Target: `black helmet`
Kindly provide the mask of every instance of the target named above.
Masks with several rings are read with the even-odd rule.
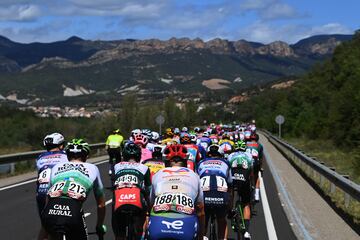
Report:
[[[127,161],[131,159],[135,159],[138,163],[140,161],[141,157],[141,148],[136,144],[132,142],[128,142],[124,147],[123,152],[122,151],[124,161]]]
[[[90,153],[90,149],[89,144],[82,139],[72,139],[67,145],[65,149],[67,155],[69,159],[80,158],[85,162],[87,157]]]

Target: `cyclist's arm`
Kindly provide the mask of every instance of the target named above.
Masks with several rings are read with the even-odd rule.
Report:
[[[97,167],[96,168],[97,176],[94,183],[94,194],[97,204],[97,222],[96,226],[102,226],[104,223],[105,216],[106,212],[105,203],[105,197],[103,185],[101,180],[99,171]]]
[[[196,208],[196,212],[198,217],[199,225],[198,239],[200,239],[202,240],[205,235],[205,215],[204,204],[204,200],[203,193],[201,189],[201,184],[199,179],[199,193],[197,199]]]
[[[144,177],[145,189],[145,198],[147,205],[149,208],[148,210],[150,211],[150,199],[151,183],[151,179],[150,181],[151,177],[150,177],[151,175],[149,167],[146,172]]]
[[[109,141],[110,143],[109,137],[108,137],[105,144],[106,144],[105,148],[108,149],[109,147]]]

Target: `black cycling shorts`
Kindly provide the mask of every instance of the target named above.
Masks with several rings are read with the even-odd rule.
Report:
[[[87,240],[88,235],[84,217],[82,209],[82,203],[78,200],[66,198],[50,198],[42,213],[41,220],[43,226],[50,236],[61,236],[65,234],[67,240]]]
[[[121,148],[110,148],[106,151],[108,151],[109,159],[109,163],[113,164],[119,163],[121,160]],[[113,158],[117,162],[113,163]]]
[[[146,218],[146,210],[141,209],[134,206],[129,205],[126,207],[121,207],[113,211],[112,220],[112,225],[113,231],[115,236],[120,237],[125,237],[126,235],[126,228],[129,224],[131,220],[132,221],[132,225],[134,228],[133,232],[134,232],[136,236],[141,237],[143,230],[143,226],[145,222]]]
[[[45,208],[47,195],[43,194],[39,194],[36,196],[36,200],[38,209],[39,216],[41,217],[42,212],[44,208]]]
[[[249,169],[237,168],[233,168],[232,171],[235,178],[233,182],[233,185],[237,192],[239,197],[241,198],[241,202],[242,204],[246,204],[250,203],[251,199],[251,183],[250,178],[251,170]]]

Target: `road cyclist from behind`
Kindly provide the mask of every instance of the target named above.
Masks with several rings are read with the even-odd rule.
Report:
[[[41,216],[41,213],[45,207],[48,189],[49,189],[51,171],[52,167],[59,163],[68,162],[67,154],[64,152],[65,140],[63,135],[59,133],[53,133],[45,136],[43,141],[43,145],[46,149],[46,152],[42,153],[36,160],[36,164],[38,175],[37,179],[36,196],[36,200],[38,208],[39,216]],[[47,234],[42,226],[38,236],[38,240],[47,239]]]
[[[209,146],[207,151],[208,153],[207,157],[199,162],[197,170],[200,177],[201,187],[203,191],[205,208],[206,222],[206,230],[208,225],[210,217],[216,217],[218,228],[218,234],[216,237],[212,231],[209,239],[227,239],[228,235],[228,230],[226,216],[232,205],[231,201],[232,199],[232,178],[231,169],[229,163],[219,151],[219,145],[214,144]]]
[[[148,239],[153,240],[167,239],[182,240],[203,239],[204,235],[204,229],[205,219],[203,194],[201,189],[199,176],[194,172],[186,167],[187,161],[187,148],[180,144],[174,144],[166,147],[164,151],[166,165],[167,167],[158,171],[154,176],[152,180],[151,203],[151,209],[148,230]]]
[[[119,129],[115,129],[107,138],[106,143],[106,147],[109,157],[109,162],[110,166],[109,171],[109,175],[111,176],[113,172],[113,165],[121,161],[121,147],[124,139],[122,135],[121,134]],[[114,161],[115,158],[115,163]]]
[[[90,152],[90,148],[87,142],[82,139],[74,139],[66,145],[66,153],[70,162],[59,163],[52,168],[47,203],[42,213],[41,221],[43,226],[49,234],[50,240],[55,239],[62,239],[65,235],[67,240],[88,240],[88,235],[85,220],[83,213],[82,206],[88,197],[91,190],[93,190],[97,205],[97,217],[96,232],[101,237],[106,231],[105,225],[103,225],[105,216],[105,205],[104,190],[99,171],[95,165],[90,163],[85,163]]]
[[[116,240],[125,239],[141,239],[143,232],[143,227],[145,222],[149,204],[149,189],[151,185],[150,178],[150,171],[148,167],[140,163],[141,155],[141,147],[132,142],[124,144],[123,155],[123,160],[115,165],[115,175],[113,207],[112,225]]]
[[[165,162],[163,158],[163,151],[165,147],[164,145],[161,145],[157,144],[159,145],[155,145],[151,148],[153,149],[152,154],[152,158],[147,159],[141,162],[143,164],[149,167],[150,171],[151,178],[160,170],[164,168],[165,168]]]
[[[234,192],[234,198],[236,194],[242,201],[238,203],[236,202],[234,210],[231,215],[239,213],[235,211],[240,211],[242,224],[243,225],[244,239],[249,240],[251,239],[249,228],[251,215],[251,211],[250,207],[251,199],[252,188],[251,186],[252,182],[253,170],[253,160],[251,155],[246,150],[246,142],[239,140],[241,141],[236,142],[234,146],[235,152],[231,153],[228,157],[229,162],[232,170],[233,178],[233,186],[237,193]],[[239,226],[233,226],[235,229],[235,231],[241,231]],[[237,204],[241,205],[239,209]]]
[[[251,133],[249,141],[246,142],[247,148],[246,152],[247,151],[252,155],[254,163],[253,169],[254,171],[254,176],[255,188],[254,197],[255,201],[259,201],[260,199],[260,185],[259,172],[262,171],[263,157],[263,146],[258,142],[259,136],[255,133]]]
[[[196,171],[197,163],[200,161],[201,157],[200,153],[199,148],[195,143],[192,143],[191,139],[190,134],[186,132],[182,132],[180,135],[180,143],[184,145],[186,148],[188,153],[187,168],[192,169],[190,170]]]

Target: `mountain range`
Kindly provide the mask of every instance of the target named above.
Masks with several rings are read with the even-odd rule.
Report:
[[[304,74],[316,63],[330,57],[338,43],[352,39],[352,35],[320,35],[307,38],[290,45],[281,41],[265,44],[243,40],[231,41],[219,38],[207,41],[199,39],[173,38],[166,40],[151,39],[147,40],[140,40],[130,39],[110,41],[95,41],[85,40],[75,36],[63,41],[48,43],[30,43],[26,44],[14,42],[5,37],[0,36],[0,98],[15,101],[24,104],[35,104],[77,102],[82,100],[86,102],[103,102],[133,91],[145,98],[160,97],[167,94],[178,94],[185,95],[216,91],[223,89],[233,92],[243,89],[268,83],[283,78],[287,79]]]

